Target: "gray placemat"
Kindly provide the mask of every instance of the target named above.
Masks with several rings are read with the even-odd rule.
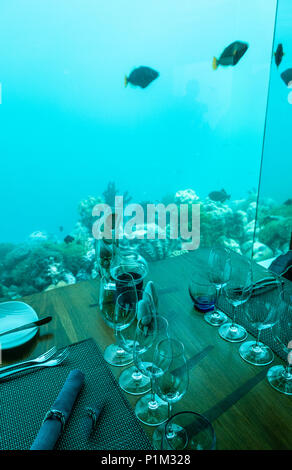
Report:
[[[85,341],[71,345],[69,357],[59,366],[19,374],[13,378],[0,382],[0,450],[24,450],[29,449],[40,427],[45,414],[52,406],[70,371],[76,368],[80,369],[85,375],[85,382],[64,431],[57,444],[56,450],[148,450],[153,448],[143,428],[137,419],[131,406],[118,384],[94,340],[90,339]],[[104,407],[99,418],[98,428],[89,437],[85,425],[85,410],[86,406],[100,405],[104,403]]]

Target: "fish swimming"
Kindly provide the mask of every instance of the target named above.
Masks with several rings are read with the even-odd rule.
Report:
[[[136,68],[131,72],[129,76],[125,76],[125,81],[124,79],[125,87],[126,87],[129,83],[135,86],[138,86],[144,89],[145,88],[154,80],[159,77],[159,73],[153,69],[149,67],[143,66],[139,66],[141,67]]]
[[[220,191],[214,191],[212,192],[208,195],[210,199],[216,202],[225,202],[228,198],[229,200],[231,196],[227,194],[225,190],[223,189]]]
[[[283,56],[284,56],[283,47],[283,46],[280,42],[279,45],[278,44],[275,54],[274,52],[276,66],[279,67],[280,63],[281,64]]]
[[[212,66],[215,71],[217,69],[219,65],[224,66],[235,66],[248,49],[248,44],[240,41],[235,41],[225,48],[218,60],[215,56],[213,59]]]
[[[291,206],[292,204],[292,199],[287,199],[284,203],[284,205]]]
[[[69,235],[68,235],[64,238],[64,242],[67,244],[72,243],[75,239],[73,236]]]
[[[262,222],[265,224],[272,222],[278,222],[283,220],[284,218],[281,216],[276,216],[271,215],[264,217],[264,218]]]
[[[291,85],[292,83],[292,68],[288,68],[290,69],[287,69],[283,72],[281,73],[281,77],[287,86],[291,86],[289,85],[291,81]]]

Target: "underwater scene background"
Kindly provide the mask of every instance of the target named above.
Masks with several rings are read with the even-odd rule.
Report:
[[[292,84],[281,79],[281,73],[292,67],[291,0],[150,0],[143,2],[130,0],[2,0],[0,8],[1,68],[0,144],[1,166],[0,204],[1,214],[0,249],[0,298],[4,300],[96,277],[92,207],[101,200],[112,205],[115,195],[125,195],[125,200],[145,205],[150,202],[201,204],[201,246],[220,244],[260,261],[272,258],[289,249],[292,221],[291,186],[291,140]],[[155,261],[181,253],[181,240],[134,240],[133,245],[146,259]],[[141,65],[154,69],[160,75],[144,88],[129,83],[125,88],[125,77]],[[226,48],[235,41],[248,46],[236,64],[227,63]],[[281,42],[284,52],[277,67],[274,53]],[[139,230],[154,230],[158,228],[142,226]]]

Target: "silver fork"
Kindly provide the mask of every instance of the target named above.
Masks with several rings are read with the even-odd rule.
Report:
[[[8,366],[0,367],[0,374],[5,371],[12,369],[29,364],[42,363],[46,361],[52,357],[56,352],[57,350],[56,346],[55,346],[51,348],[51,349],[37,357],[37,358],[18,363],[9,365]]]
[[[51,367],[56,366],[60,364],[68,357],[69,353],[69,348],[65,348],[67,349],[62,350],[55,358],[47,360],[46,362],[37,364],[38,363],[29,366],[21,367],[17,369],[14,369],[10,371],[2,373],[0,373],[0,379],[7,377],[9,377],[19,372],[27,370],[34,368]]]

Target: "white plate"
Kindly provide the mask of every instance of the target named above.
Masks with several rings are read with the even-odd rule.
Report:
[[[32,307],[22,302],[16,301],[12,301],[10,302],[0,303],[0,333],[34,321],[38,320],[38,316]],[[38,330],[37,326],[33,328],[18,332],[0,336],[0,346],[2,350],[14,348],[27,342],[35,336]]]

